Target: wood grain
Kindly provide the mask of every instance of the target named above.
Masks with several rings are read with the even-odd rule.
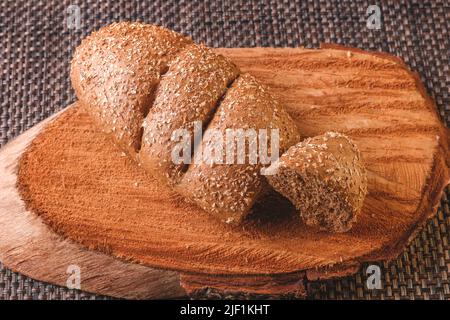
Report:
[[[186,229],[174,231],[169,219],[157,225],[159,232],[166,232],[166,238],[178,241],[176,245],[163,245],[156,240],[144,243],[140,252],[133,251],[129,243],[139,241],[140,234],[156,232],[151,225],[120,224],[120,229],[130,237],[120,240],[108,238],[109,232],[91,213],[88,217],[81,209],[78,219],[88,222],[77,233],[69,235],[87,247],[106,251],[124,259],[130,259],[148,266],[127,263],[96,251],[89,251],[71,241],[55,235],[35,214],[27,211],[15,188],[18,159],[28,144],[42,129],[42,124],[13,141],[0,151],[1,182],[0,221],[5,232],[0,232],[0,259],[7,266],[38,279],[65,285],[67,264],[82,264],[82,288],[88,291],[124,297],[174,297],[212,287],[225,292],[245,292],[270,294],[291,293],[301,297],[303,290],[301,279],[306,276],[312,279],[341,275],[354,272],[361,261],[394,258],[425,221],[434,213],[444,187],[449,181],[448,130],[441,124],[433,104],[426,94],[416,75],[409,72],[401,61],[386,55],[374,55],[358,51],[338,48],[318,50],[253,48],[249,49],[218,49],[224,54],[232,58],[239,66],[270,86],[297,122],[304,137],[334,130],[350,135],[360,148],[369,172],[369,191],[360,220],[351,233],[340,235],[331,235],[308,228],[289,218],[280,218],[274,223],[252,221],[245,230],[225,229],[190,207],[171,207],[171,195],[148,181],[143,182],[138,192],[125,189],[124,207],[145,197],[155,201],[149,219],[162,222],[161,210],[174,211],[173,219],[184,219]],[[89,139],[100,139],[101,133],[91,129],[88,136],[79,136],[77,143],[69,148],[87,150],[84,161],[88,164],[94,159],[110,156],[112,149],[99,154],[90,153]],[[87,116],[68,110],[65,118],[60,115],[56,121],[72,119],[65,131],[93,127]],[[65,225],[58,225],[57,209],[45,208],[40,214],[62,234],[66,234]],[[117,188],[133,185],[138,174],[138,170],[120,177]],[[71,174],[69,160],[66,165],[59,163],[55,170],[62,176]],[[93,170],[87,174],[101,181],[100,171]],[[112,218],[118,218],[123,212],[111,208]],[[279,272],[297,275],[293,277],[281,276]],[[41,141],[51,137],[44,131]],[[26,201],[37,201],[31,193]],[[64,197],[64,194],[50,194],[51,197]],[[185,251],[174,250],[184,244]],[[70,190],[64,190],[71,196],[77,196]],[[107,198],[101,198],[103,204],[108,205]],[[118,172],[130,167],[122,165]],[[176,271],[161,271],[157,269],[171,269]],[[209,233],[202,240],[206,229]],[[94,196],[92,201],[101,201]],[[42,186],[46,183],[43,175]]]
[[[141,265],[124,262],[103,253],[88,250],[71,241],[57,235],[34,213],[28,211],[16,188],[17,182],[17,167],[21,156],[30,142],[36,137],[45,125],[60,116],[62,111],[37,125],[9,143],[0,150],[0,175],[2,179],[0,185],[0,260],[6,267],[36,279],[60,285],[66,286],[69,276],[70,266],[76,266],[80,269],[81,290],[122,298],[134,299],[177,298],[185,296],[186,292],[180,287],[180,275],[175,272],[155,270]]]

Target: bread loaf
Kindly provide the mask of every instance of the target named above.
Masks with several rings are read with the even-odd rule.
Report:
[[[310,138],[293,146],[274,163],[268,169],[267,180],[274,189],[286,197],[296,206],[303,221],[308,225],[318,227],[323,230],[334,232],[344,232],[349,230],[355,222],[362,207],[367,190],[367,181],[366,172],[358,148],[347,136],[334,132],[328,132],[323,135]]]
[[[253,77],[241,73],[234,64],[206,47],[193,44],[191,40],[164,28],[136,23],[118,23],[103,28],[85,39],[77,49],[72,62],[71,77],[78,99],[104,131],[112,136],[114,141],[138,161],[145,169],[159,180],[169,185],[208,212],[213,212],[228,222],[238,222],[246,215],[265,184],[259,170],[262,165],[234,164],[218,164],[214,171],[207,164],[190,164],[194,157],[196,143],[201,146],[210,143],[207,137],[205,141],[194,141],[193,124],[199,122],[201,129],[206,129],[205,136],[214,128],[223,133],[227,128],[279,129],[281,152],[299,140],[296,126],[290,117]],[[191,154],[181,163],[174,162],[173,151],[178,142],[173,139],[174,132],[184,130],[189,136]],[[214,184],[217,178],[223,179],[222,185]]]

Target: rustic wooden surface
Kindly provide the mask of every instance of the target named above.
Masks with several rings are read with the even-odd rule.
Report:
[[[0,259],[6,266],[37,279],[64,285],[68,276],[66,272],[68,265],[76,264],[82,267],[82,289],[102,294],[131,298],[178,297],[188,293],[202,292],[205,287],[213,287],[224,292],[242,291],[259,294],[291,293],[297,297],[302,296],[302,280],[305,275],[312,279],[341,275],[354,271],[360,261],[394,258],[427,218],[433,214],[444,187],[448,182],[448,152],[449,134],[439,120],[434,107],[425,94],[415,75],[409,73],[401,62],[386,56],[374,60],[373,56],[354,51],[343,50],[257,49],[218,49],[224,54],[232,58],[243,70],[251,73],[270,86],[296,120],[304,137],[332,130],[344,132],[351,136],[360,147],[369,172],[369,195],[365,202],[362,216],[355,229],[350,235],[332,236],[304,229],[304,236],[296,234],[291,243],[294,250],[286,249],[293,259],[287,259],[288,269],[298,271],[295,277],[269,275],[277,270],[265,270],[266,276],[258,276],[262,266],[248,266],[240,277],[238,268],[228,276],[209,276],[202,278],[201,274],[182,274],[172,271],[164,271],[137,264],[123,262],[102,253],[87,250],[71,241],[56,235],[34,213],[27,211],[15,187],[18,159],[29,143],[43,128],[44,122],[28,131],[0,150]],[[148,252],[148,261],[152,261],[152,253]],[[164,261],[160,259],[160,267],[164,267]],[[298,246],[295,242],[301,242],[301,252]]]
[[[80,268],[81,289],[91,292],[95,292],[115,297],[134,299],[173,298],[185,296],[185,292],[180,285],[180,275],[175,272],[154,270],[141,265],[124,262],[102,253],[87,250],[72,241],[64,239],[57,235],[35,214],[28,211],[16,188],[18,160],[28,145],[49,121],[59,116],[61,112],[37,125],[9,143],[0,150],[0,175],[1,179],[0,188],[0,261],[10,268],[33,278],[65,286],[74,265]]]

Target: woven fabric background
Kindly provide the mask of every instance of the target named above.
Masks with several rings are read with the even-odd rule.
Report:
[[[118,20],[138,20],[162,25],[193,37],[197,41],[215,47],[294,46],[318,47],[321,42],[332,42],[372,50],[380,50],[400,56],[411,68],[419,73],[429,92],[436,102],[443,121],[450,124],[450,74],[449,70],[450,48],[450,4],[448,0],[374,1],[311,0],[307,1],[279,0],[251,1],[247,0],[197,1],[186,0],[122,1],[70,0],[2,0],[0,6],[0,146],[27,129],[74,101],[74,94],[71,88],[68,71],[73,50],[84,36],[104,25]],[[357,275],[344,278],[307,284],[309,298],[336,299],[450,299],[450,261],[449,246],[450,224],[450,189],[447,189],[437,213],[417,237],[394,262],[373,262],[380,267],[382,274],[382,290],[368,290],[366,284],[365,265]],[[8,270],[0,262],[0,299],[100,299],[105,298],[39,282]],[[367,7],[374,4],[381,8],[381,30],[367,29]],[[70,5],[77,5],[81,16],[80,29],[71,29],[67,23],[69,15],[77,8]]]

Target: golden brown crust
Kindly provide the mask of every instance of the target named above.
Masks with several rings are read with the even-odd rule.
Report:
[[[192,41],[176,33],[162,27],[137,23],[122,22],[109,25],[93,33],[82,41],[81,45],[77,48],[72,61],[71,74],[72,83],[78,98],[86,109],[105,132],[112,135],[114,140],[123,149],[134,155],[140,146],[141,125],[150,105],[155,87],[159,81],[160,74],[165,71],[176,53]]]
[[[269,182],[276,190],[287,198],[297,207],[303,220],[307,225],[316,226],[324,230],[335,232],[344,232],[349,230],[355,222],[362,207],[363,201],[367,193],[367,182],[366,171],[362,162],[360,152],[356,145],[345,135],[335,132],[328,132],[322,135],[307,139],[290,148],[282,157],[267,170],[274,174],[266,176]]]
[[[190,45],[181,52],[168,71],[162,78],[156,92],[153,106],[144,122],[144,130],[140,160],[142,164],[148,171],[153,172],[155,177],[170,185],[177,183],[181,177],[186,163],[173,163],[172,152],[177,144],[182,142],[178,139],[170,139],[176,130],[185,130],[189,137],[191,146],[193,146],[194,122],[199,122],[201,127],[205,127],[214,113],[216,105],[221,97],[226,91],[229,84],[238,76],[239,70],[232,62],[202,45]]]
[[[265,182],[259,171],[263,167],[259,158],[256,164],[251,164],[248,157],[250,139],[246,139],[246,157],[244,165],[237,162],[237,144],[232,163],[227,163],[227,155],[225,151],[221,157],[223,164],[217,164],[216,158],[211,159],[204,153],[200,163],[191,164],[176,190],[188,199],[194,200],[201,208],[216,215],[222,220],[229,223],[238,223],[247,215],[258,196],[265,187]],[[260,85],[255,78],[247,74],[242,74],[233,84],[225,95],[205,133],[202,142],[202,152],[213,145],[216,138],[211,130],[217,130],[221,135],[225,146],[227,139],[226,129],[253,129],[257,134],[262,129],[267,129],[269,150],[271,143],[270,129],[279,129],[279,150],[281,154],[300,139],[296,126],[290,117],[272,96],[264,86]]]

